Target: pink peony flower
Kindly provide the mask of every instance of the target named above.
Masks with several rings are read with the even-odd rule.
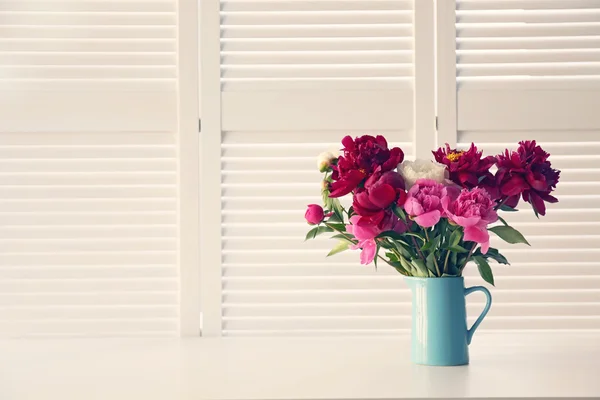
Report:
[[[315,204],[312,204],[308,205],[307,210],[305,214],[305,218],[306,220],[310,225],[314,225],[318,224],[323,221],[324,217],[324,212],[323,208],[319,205]]]
[[[377,244],[375,238],[382,232],[393,230],[399,233],[403,233],[407,231],[408,227],[392,213],[388,212],[378,214],[372,217],[367,217],[355,215],[350,218],[350,224],[346,226],[346,230],[353,235],[359,242],[355,245],[351,246],[352,250],[363,249],[360,256],[361,264],[365,265],[371,263],[374,259],[376,255]]]
[[[498,216],[494,208],[495,203],[490,196],[484,189],[475,188],[471,190],[463,189],[457,198],[453,201],[448,197],[442,199],[442,204],[446,214],[451,221],[464,228],[464,240],[476,242],[481,244],[481,248],[483,255],[489,250],[489,234],[487,230],[488,225],[498,220]]]
[[[451,198],[454,193],[454,188],[447,187],[430,179],[418,179],[408,192],[407,198],[404,204],[405,211],[421,226],[426,228],[433,226],[438,223],[444,212],[442,205],[442,198]]]

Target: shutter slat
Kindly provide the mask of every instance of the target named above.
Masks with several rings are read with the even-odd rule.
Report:
[[[50,1],[28,0],[2,0],[0,3],[0,11],[25,12],[51,12],[49,13],[62,12],[127,12],[136,14],[141,12],[148,13],[155,13],[176,12],[176,5],[173,1],[167,0],[150,0],[146,1],[132,0],[121,0],[117,2],[110,0],[89,0],[84,1],[76,0],[54,0]]]
[[[251,11],[253,12],[221,12],[221,24],[226,29],[230,26],[262,26],[279,25],[283,26],[298,25],[313,25],[346,24],[359,25],[367,23],[376,24],[410,24],[412,21],[412,13],[409,9],[404,11],[398,10],[388,10],[380,11],[374,10],[366,11],[362,10],[356,11],[317,11],[297,13],[271,11],[267,12]]]
[[[456,0],[457,10],[499,10],[512,9],[535,10],[544,9],[553,10],[557,9],[564,10],[600,8],[600,0],[570,0],[566,2],[562,0],[489,0],[485,1],[477,0]]]
[[[600,38],[596,36],[551,36],[537,38],[525,37],[513,37],[509,38],[499,37],[475,38],[471,37],[467,38],[463,37],[457,37],[457,50],[525,50],[580,49],[596,49],[600,48]]]
[[[140,12],[136,13],[112,12],[87,12],[57,11],[53,12],[35,11],[2,11],[0,8],[0,18],[5,26],[37,25],[50,26],[56,25],[59,26],[77,26],[81,25],[96,26],[125,25],[138,26],[150,25],[155,26],[159,26],[163,25],[167,26],[176,24],[176,15],[172,12],[158,13],[160,12]]]
[[[249,1],[223,0],[221,6],[221,11],[244,11],[261,12],[268,11],[272,12],[279,11],[297,12],[314,11],[329,11],[352,10],[358,11],[369,10],[412,10],[412,0],[369,0],[344,2],[323,0],[306,2],[302,1],[269,0]]]
[[[578,49],[576,50],[553,50],[555,51],[543,50],[495,51],[458,51],[458,62],[462,64],[494,64],[498,63],[502,64],[513,63],[556,63],[579,62],[586,63],[600,61],[600,49],[594,49],[584,50]]]
[[[457,11],[456,23],[526,23],[530,24],[535,23],[568,23],[591,22],[598,22],[600,19],[600,9],[578,9],[556,10],[542,10],[538,9],[532,10],[511,10],[503,11],[499,10],[487,11]]]
[[[117,307],[126,306],[177,306],[178,300],[178,296],[177,292],[138,292],[117,291],[102,293],[101,292],[89,293],[22,293],[0,294],[0,306],[5,307],[44,307],[55,306],[72,307],[76,305],[80,307],[90,306],[94,307],[111,306]]]
[[[34,227],[39,225],[44,226],[78,226],[97,225],[102,226],[125,225],[148,225],[173,224],[176,219],[176,214],[172,211],[142,211],[136,210],[116,212],[99,212],[96,210],[89,212],[73,212],[69,210],[61,212],[41,212],[37,210],[32,211],[16,213],[0,211],[0,218],[5,226],[21,226]]]
[[[398,37],[394,36],[386,38],[377,37],[323,38],[277,38],[277,40],[270,39],[250,38],[229,39],[225,38],[221,40],[223,50],[221,54],[226,55],[239,52],[271,51],[284,53],[294,51],[402,51],[411,50],[413,45],[411,37]]]

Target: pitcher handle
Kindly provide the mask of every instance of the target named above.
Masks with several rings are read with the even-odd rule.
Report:
[[[484,293],[487,299],[486,304],[482,312],[470,329],[467,330],[467,344],[471,344],[472,337],[475,331],[482,321],[487,314],[491,306],[492,300],[491,294],[488,289],[482,286],[474,286],[476,287],[465,288],[465,296],[476,291],[480,291]]]

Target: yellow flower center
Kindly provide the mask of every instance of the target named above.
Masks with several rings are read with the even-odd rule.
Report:
[[[451,162],[455,162],[463,155],[464,151],[454,151],[456,152],[452,152],[447,155],[447,159],[451,161]]]

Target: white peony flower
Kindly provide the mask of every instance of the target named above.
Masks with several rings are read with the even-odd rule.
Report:
[[[337,155],[330,151],[327,151],[320,154],[319,155],[317,161],[317,166],[320,172],[324,172],[328,170],[331,165],[331,164],[337,157]]]
[[[402,176],[405,182],[407,190],[411,188],[418,179],[431,179],[439,183],[444,183],[448,177],[448,173],[445,165],[433,161],[418,159],[414,161],[410,161],[406,160],[402,163],[398,165],[397,170]]]

